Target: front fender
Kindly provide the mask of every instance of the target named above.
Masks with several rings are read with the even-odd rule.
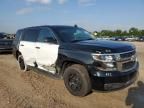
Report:
[[[89,66],[89,64],[93,64],[94,61],[91,55],[91,53],[82,51],[65,50],[59,50],[58,58],[56,63],[56,67],[59,74],[62,75],[63,71],[64,73],[65,65],[66,65],[70,63],[71,64],[80,64],[84,66],[88,69],[87,66]]]
[[[89,65],[87,64],[92,64],[94,61],[91,55],[91,53],[82,51],[78,51],[68,50],[61,50],[60,49],[58,58],[61,62],[62,63],[65,61],[71,61],[76,62],[82,64]]]

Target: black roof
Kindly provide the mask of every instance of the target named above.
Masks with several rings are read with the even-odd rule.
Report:
[[[0,34],[4,34],[6,33],[0,32]]]
[[[0,31],[0,36],[4,36],[6,34],[1,32]]]
[[[21,29],[19,30],[30,29],[39,29],[44,27],[55,28],[53,29],[58,28],[62,28],[75,27],[73,26],[61,25],[44,25],[42,26],[37,26],[29,27]]]

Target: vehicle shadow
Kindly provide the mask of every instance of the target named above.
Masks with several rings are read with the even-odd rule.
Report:
[[[127,106],[133,105],[132,106],[132,108],[144,108],[144,83],[142,81],[138,81],[137,83],[137,87],[133,87],[128,90],[128,95],[125,101]]]

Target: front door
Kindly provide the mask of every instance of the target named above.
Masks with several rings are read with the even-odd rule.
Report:
[[[36,49],[36,61],[38,65],[38,69],[39,68],[52,73],[54,74],[56,72],[55,68],[55,64],[58,56],[58,51],[59,45],[57,43],[53,33],[50,29],[46,28],[41,30],[40,31],[39,36],[37,40],[36,47],[37,51]]]

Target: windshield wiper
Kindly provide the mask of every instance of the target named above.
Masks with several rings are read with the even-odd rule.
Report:
[[[83,40],[72,40],[69,42],[78,42]]]
[[[95,40],[92,38],[87,38],[89,39],[85,39],[88,40]]]
[[[94,40],[91,38],[87,38],[89,39],[77,40],[73,40],[69,42],[76,42],[89,40]]]

